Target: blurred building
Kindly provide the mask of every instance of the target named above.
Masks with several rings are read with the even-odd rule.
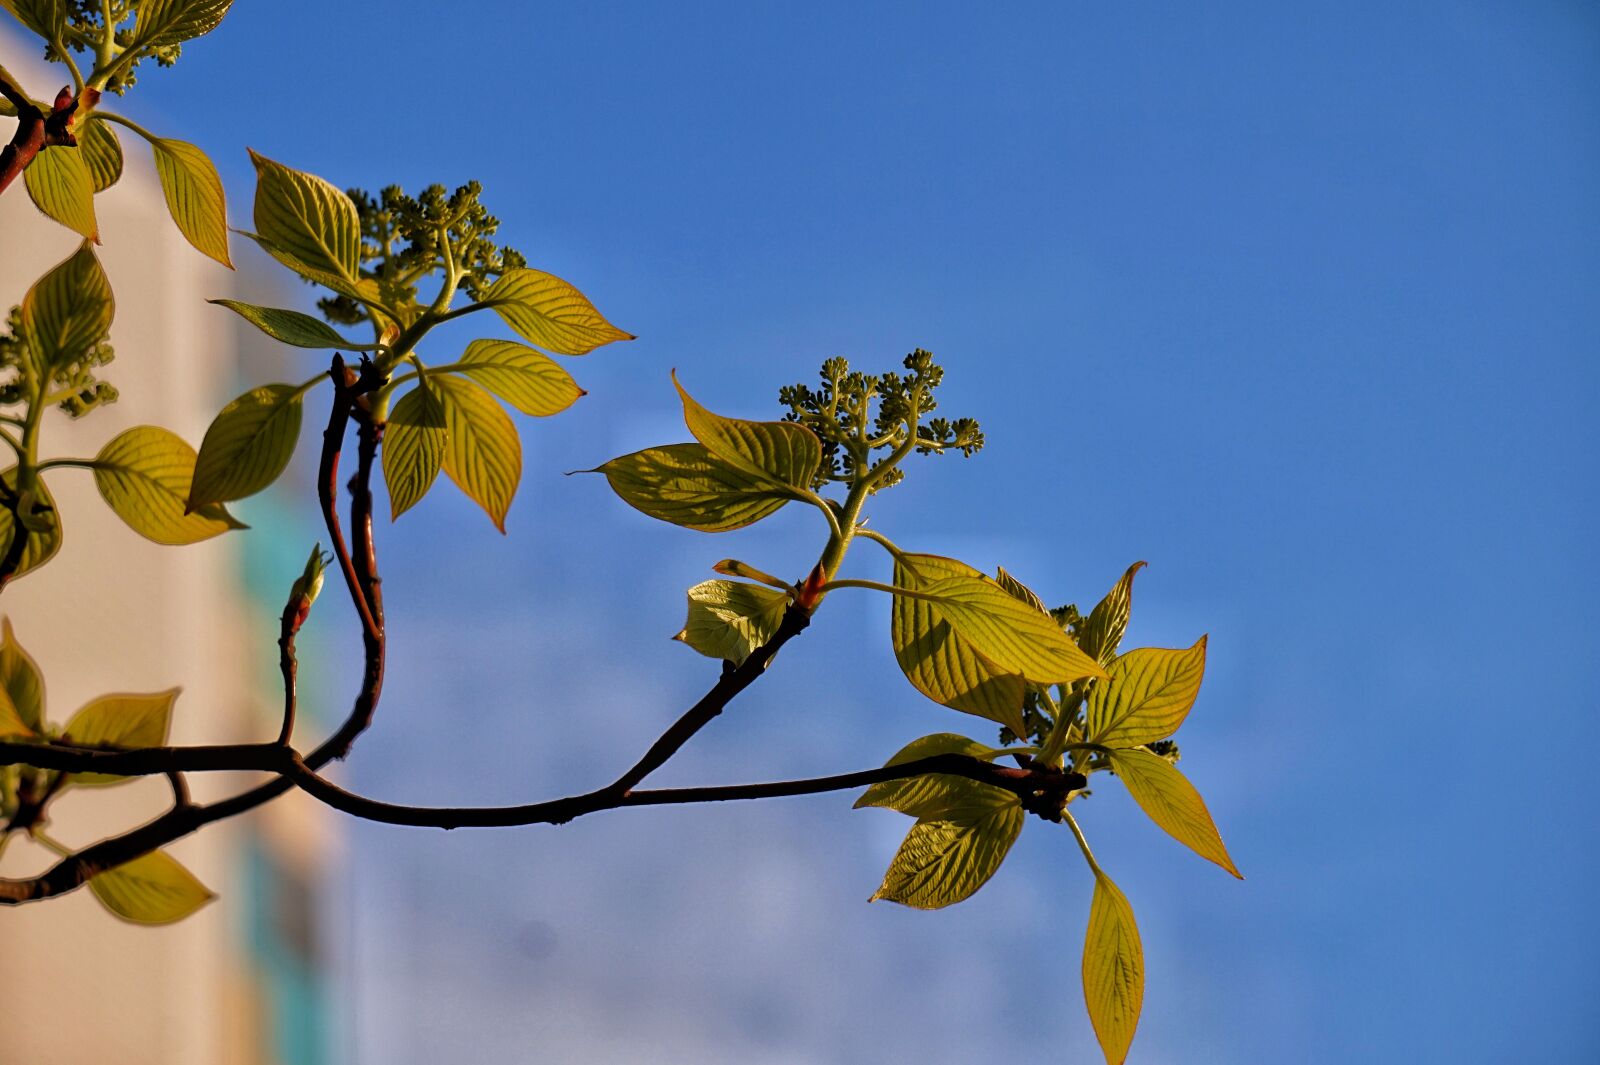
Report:
[[[315,901],[330,847],[331,817],[297,792],[250,814],[175,843],[171,851],[221,897],[181,924],[155,928],[126,925],[104,911],[86,889],[60,899],[0,910],[0,1062],[33,1065],[313,1065],[328,1060],[327,978]],[[244,518],[258,529],[183,548],[157,546],[130,531],[101,502],[89,471],[60,468],[47,476],[64,529],[64,545],[55,560],[5,589],[0,608],[44,672],[48,717],[59,724],[91,697],[111,692],[154,692],[181,685],[171,730],[174,743],[259,741],[274,736],[281,707],[275,643],[277,611],[310,543],[281,544],[264,527],[309,518],[258,504]],[[120,400],[77,423],[54,411],[45,418],[40,449],[45,456],[92,457],[113,435],[136,423],[165,425],[196,446],[217,409],[243,387],[237,372],[242,349],[258,343],[204,298],[235,294],[242,280],[187,246],[168,218],[146,145],[122,131],[126,165],[121,182],[95,199],[104,246],[97,250],[115,288],[114,363],[103,373],[121,392]],[[0,312],[19,302],[35,278],[76,249],[78,236],[37,214],[19,180],[0,199]],[[160,778],[67,794],[52,809],[51,833],[77,847],[159,815],[170,799]],[[62,78],[30,60],[31,48],[0,34],[0,61],[42,95]],[[25,839],[13,839],[0,867],[7,876],[38,872],[54,859]],[[190,781],[198,802],[220,797],[252,783],[250,775],[195,774]],[[228,189],[235,214],[250,190]]]

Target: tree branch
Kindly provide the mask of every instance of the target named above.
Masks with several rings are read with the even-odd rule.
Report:
[[[10,141],[0,152],[0,193],[29,166],[40,151],[53,146],[75,147],[77,142],[71,130],[72,121],[79,105],[79,98],[73,95],[70,87],[64,88],[58,94],[48,115],[41,111],[11,79],[4,70],[0,68],[0,93],[16,108],[18,125]],[[85,88],[84,92],[91,104],[99,99],[99,91]]]

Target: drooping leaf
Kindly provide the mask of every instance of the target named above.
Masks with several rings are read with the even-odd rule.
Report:
[[[529,347],[512,341],[479,339],[470,343],[459,361],[463,365],[462,372],[525,415],[548,416],[562,412],[585,393],[565,370],[551,358]]]
[[[211,299],[206,302],[231,309],[269,336],[283,343],[304,348],[327,349],[338,348],[346,350],[359,349],[366,346],[348,341],[319,319],[294,310],[260,306],[229,299]]]
[[[78,148],[91,176],[93,192],[102,192],[114,185],[121,175],[124,163],[124,157],[119,140],[108,122],[92,117],[77,127],[76,134]]]
[[[789,596],[784,592],[753,584],[724,580],[708,580],[688,589],[688,612],[684,628],[673,637],[706,656],[741,664],[757,648],[765,644],[776,634],[789,602]]]
[[[1140,748],[1112,751],[1110,757],[1113,771],[1120,777],[1137,803],[1156,824],[1175,839],[1238,878],[1243,879],[1230,857],[1199,792],[1185,776],[1165,759]]]
[[[90,244],[85,242],[74,253],[43,276],[31,287],[24,299],[21,312],[31,356],[42,377],[54,368],[77,359],[106,338],[114,313],[114,302],[109,282]]]
[[[937,909],[959,902],[975,893],[998,869],[1021,830],[1026,816],[1015,794],[960,778],[951,778],[971,787],[958,787],[948,806],[933,808],[911,828],[889,866],[882,884],[869,901],[884,899],[921,909]]]
[[[162,47],[181,43],[208,33],[220,24],[234,0],[144,0],[137,9],[137,20],[133,29],[132,44],[143,47]]]
[[[769,516],[790,500],[789,493],[775,489],[767,480],[751,476],[713,457],[704,446],[695,442],[652,448],[615,458],[592,472],[604,473],[613,490],[627,503],[652,517],[686,528],[709,532],[722,532],[743,527]]]
[[[501,532],[505,531],[505,518],[521,477],[521,455],[520,440],[512,420],[488,392],[467,380],[450,374],[431,375],[428,382],[435,387],[444,413],[448,441],[442,462],[443,470],[463,492],[481,506]]]
[[[1110,665],[1108,678],[1095,685],[1086,706],[1085,729],[1086,741],[1116,748],[1134,747],[1171,736],[1184,721],[1198,694],[1204,672],[1206,639],[1203,635],[1190,649],[1137,648],[1120,656]]]
[[[125,431],[107,443],[95,459],[94,476],[98,489],[108,505],[134,531],[159,544],[184,545],[208,539],[229,530],[245,528],[219,503],[207,504],[186,513],[197,457],[195,451],[176,434],[157,426],[138,426]]]
[[[634,339],[633,335],[618,329],[606,320],[580,291],[562,279],[536,269],[514,269],[506,272],[485,292],[483,302],[491,306],[509,326],[528,341],[559,354],[582,355],[609,342]]]
[[[969,640],[957,632],[938,605],[910,597],[895,595],[891,612],[891,642],[899,665],[910,683],[925,695],[942,705],[1004,724],[1019,736],[1028,733],[1022,715],[1026,685],[1021,675],[1004,669],[976,650]],[[949,576],[981,577],[977,570],[956,560],[938,556],[916,554],[895,562],[894,581],[897,586],[915,588]]]
[[[287,167],[251,151],[258,181],[254,204],[254,222],[265,249],[298,273],[301,265],[338,279],[350,286],[356,284],[360,237],[356,207],[346,194],[319,177]]]
[[[943,815],[950,816],[949,811],[959,808],[978,789],[986,808],[1000,801],[999,796],[1012,794],[955,774],[928,774],[871,785],[854,804],[854,808],[885,807],[919,818]],[[942,754],[960,754],[990,760],[998,751],[958,734],[940,733],[919,738],[904,747],[884,764],[892,766]]]
[[[41,150],[24,172],[24,182],[30,199],[43,214],[98,244],[98,227],[93,200],[95,179],[79,149],[57,144]]]
[[[29,730],[37,733],[44,727],[44,687],[42,677],[35,662],[16,640],[9,617],[0,620],[0,689],[4,690],[11,704]]]
[[[14,578],[23,576],[45,564],[59,551],[63,537],[59,512],[45,482],[36,478],[34,488],[24,494],[23,504],[34,508],[33,523],[36,527],[31,531]],[[11,544],[14,525],[12,513],[8,508],[0,506],[0,557],[4,557]],[[12,466],[0,474],[9,488],[16,488],[16,467]]]
[[[1080,626],[1078,637],[1079,646],[1103,666],[1109,666],[1116,656],[1120,642],[1126,631],[1131,611],[1131,594],[1134,577],[1147,563],[1141,561],[1132,565]]]
[[[8,693],[0,687],[0,739],[20,739],[32,737],[36,732],[24,719]]]
[[[1048,614],[1048,609],[1038,595],[1002,567],[998,567],[995,579],[996,583],[1009,594],[1021,601],[1033,606],[1043,613]]]
[[[196,510],[208,504],[236,500],[263,490],[281,475],[292,455],[301,427],[303,393],[295,385],[271,384],[253,389],[226,405],[208,428],[200,448],[187,507]]]
[[[88,702],[69,719],[64,729],[67,739],[76,744],[94,746],[110,746],[133,749],[160,746],[166,743],[173,705],[180,689],[174,688],[163,692],[147,694],[114,694],[102,696]],[[71,773],[72,784],[84,786],[99,786],[119,783],[130,778],[110,773]]]
[[[170,216],[188,242],[203,254],[232,269],[229,249],[224,188],[215,167],[203,151],[194,145],[180,140],[162,138],[151,141],[156,168]]]
[[[793,422],[754,421],[720,416],[711,412],[695,401],[677,380],[674,373],[673,380],[682,402],[686,424],[693,436],[717,458],[747,474],[767,480],[781,490],[791,490],[796,496],[807,491],[820,464],[822,455],[820,440],[811,429]]]
[[[1121,1065],[1125,1060],[1140,1018],[1144,988],[1144,966],[1142,948],[1132,908],[1116,885],[1102,873],[1097,873],[1083,955],[1082,980],[1088,1012],[1108,1065]]]
[[[121,865],[94,875],[89,881],[89,887],[99,902],[113,915],[132,923],[150,925],[170,924],[187,917],[216,897],[187,869],[164,851],[153,851]]]
[[[383,441],[382,461],[384,477],[390,499],[392,520],[421,500],[436,480],[448,448],[449,439],[444,408],[434,389],[425,378],[392,407]]]

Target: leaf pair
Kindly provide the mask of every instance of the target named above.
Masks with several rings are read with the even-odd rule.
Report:
[[[417,386],[395,404],[386,430],[383,447],[383,468],[394,519],[419,501],[430,488],[441,469],[488,514],[498,530],[505,532],[505,518],[520,480],[522,464],[519,434],[510,418],[489,393],[465,378],[449,373],[431,371],[419,377]]]
[[[716,533],[741,528],[771,515],[791,500],[809,498],[811,481],[822,460],[821,442],[810,429],[792,422],[752,421],[715,415],[693,399],[674,376],[688,429],[697,442],[651,448],[613,459],[592,472],[604,473],[612,489],[627,503],[650,516],[689,529]]]

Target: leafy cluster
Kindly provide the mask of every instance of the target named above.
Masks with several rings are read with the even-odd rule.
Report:
[[[71,418],[76,419],[99,407],[116,402],[119,394],[115,386],[97,377],[96,370],[114,360],[114,350],[105,337],[84,344],[49,368],[49,378],[44,383],[49,394],[45,402],[53,402]],[[8,375],[0,385],[0,406],[25,405],[37,391],[36,366],[27,356],[28,344],[20,306],[12,308],[6,319],[4,335],[0,335],[0,372]]]
[[[182,42],[205,34],[219,24],[233,0],[192,0],[186,3],[172,0],[5,0],[7,8],[32,29],[45,30],[46,58],[60,63],[69,59],[69,52],[92,54],[95,60],[94,74],[97,87],[120,96],[136,83],[136,68],[144,59],[152,59],[161,67],[173,67],[181,54]]]

